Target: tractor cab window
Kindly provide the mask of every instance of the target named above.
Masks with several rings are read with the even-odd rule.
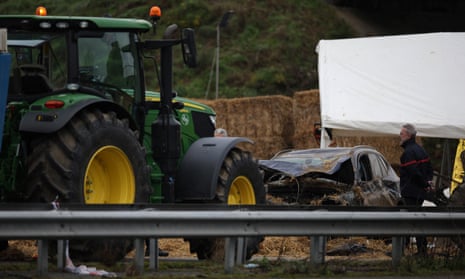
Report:
[[[85,34],[79,37],[78,45],[79,57],[79,64],[80,78],[81,82],[87,82],[98,83],[122,89],[134,89],[135,63],[135,57],[133,53],[134,47],[132,47],[130,33],[124,32],[99,32],[101,33],[91,35]]]
[[[48,93],[65,86],[67,75],[67,69],[66,65],[67,57],[65,38],[63,35],[58,34],[38,33],[25,35],[20,33],[10,32],[8,40],[9,50],[12,56],[12,65],[10,74],[9,91],[9,95],[21,94],[28,95]]]
[[[134,34],[127,32],[82,32],[79,36],[78,40],[79,74],[79,82],[85,86],[93,88],[107,98],[124,107],[126,110],[131,111],[134,101],[134,96],[139,96],[135,92],[141,86],[135,78],[137,69],[135,66],[136,57],[136,50]]]

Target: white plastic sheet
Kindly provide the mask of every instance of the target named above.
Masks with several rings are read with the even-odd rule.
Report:
[[[401,125],[408,122],[417,126],[418,136],[442,138],[465,138],[465,33],[428,33],[421,34],[330,40],[321,40],[317,47],[318,57],[321,116],[322,127],[332,128],[335,135],[361,135],[366,136],[387,135],[398,135]]]

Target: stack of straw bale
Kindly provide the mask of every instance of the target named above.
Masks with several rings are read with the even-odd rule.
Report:
[[[319,146],[313,135],[314,124],[320,122],[319,90],[309,90],[295,93],[293,97],[278,95],[242,98],[210,100],[197,100],[212,107],[217,114],[217,127],[225,128],[230,136],[246,137],[254,141],[254,145],[242,145],[240,147],[251,151],[257,159],[268,159],[278,152],[284,149],[295,149],[318,148]],[[349,137],[335,136],[337,146],[371,145],[383,154],[390,163],[394,165],[398,164],[402,150],[399,146],[399,138],[395,136],[375,137],[365,137],[357,136]]]
[[[314,124],[320,122],[320,115],[319,94],[319,90],[310,90],[308,91],[295,92],[293,99],[293,107],[294,125],[295,129],[293,135],[293,142],[296,149],[318,148],[319,144],[314,137],[313,132],[314,128]]]
[[[243,147],[253,152],[254,156],[259,159],[266,159],[271,157],[277,152],[283,149],[292,148],[293,134],[293,118],[292,113],[293,99],[285,96],[266,96],[262,97],[225,99],[220,99],[213,101],[204,102],[212,107],[217,112],[217,127],[225,128],[228,132],[228,136],[235,136],[246,137],[254,141],[254,145],[248,145]]]

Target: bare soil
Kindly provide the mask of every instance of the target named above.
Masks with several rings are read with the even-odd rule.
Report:
[[[383,240],[368,239],[363,237],[351,237],[349,238],[335,238],[328,241],[327,247],[328,257],[339,256],[348,256],[360,258],[369,258],[388,259],[385,253],[391,250],[390,245],[386,244]],[[259,253],[255,255],[256,257],[279,258],[287,258],[304,259],[309,257],[310,253],[310,239],[307,237],[266,237],[261,244]],[[32,240],[10,240],[8,250],[0,252],[0,260],[7,261],[27,261],[34,260],[37,256],[37,249],[36,242]],[[169,252],[168,258],[196,258],[195,254],[190,253],[189,248],[189,244],[181,238],[169,239],[159,239],[159,246],[161,249]],[[133,256],[134,251],[128,254],[128,257]]]
[[[367,260],[390,260],[391,245],[388,241],[381,239],[374,239],[363,237],[340,237],[328,239],[326,249],[326,260],[334,259]],[[261,244],[259,252],[254,255],[253,259],[260,259],[264,258],[275,259],[293,259],[300,260],[309,258],[311,245],[309,237],[266,237]],[[0,252],[0,261],[32,261],[37,259],[37,250],[36,241],[30,240],[10,240],[8,249]],[[170,253],[167,258],[178,259],[196,259],[197,257],[189,251],[189,244],[181,238],[169,238],[165,239],[159,239],[159,247],[164,250]],[[455,244],[448,238],[428,238],[428,242],[430,247],[429,254],[455,256],[459,251]],[[407,255],[416,253],[415,245],[412,244],[404,251]],[[134,250],[127,255],[128,259],[134,257]]]

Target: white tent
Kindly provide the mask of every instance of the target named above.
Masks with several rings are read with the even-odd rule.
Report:
[[[321,40],[317,46],[321,113],[321,123],[323,128],[332,128],[334,135],[398,135],[401,125],[408,122],[414,124],[417,128],[419,136],[441,138],[465,138],[465,33],[431,33],[421,34],[330,40]]]

